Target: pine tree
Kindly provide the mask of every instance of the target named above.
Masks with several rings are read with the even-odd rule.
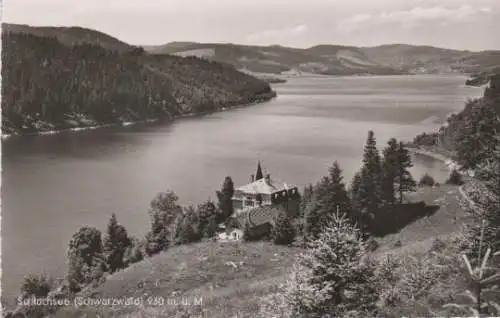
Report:
[[[108,266],[109,271],[112,273],[120,269],[125,268],[126,265],[124,261],[124,257],[127,250],[131,245],[131,241],[124,226],[117,223],[116,216],[114,212],[108,224],[107,235],[104,240],[103,250],[106,258],[106,262]]]
[[[215,229],[217,226],[216,220],[220,218],[216,207],[214,203],[209,200],[204,203],[198,206],[197,211],[196,210],[197,215],[198,233],[202,236],[209,237],[213,236],[213,230],[214,224],[210,225],[213,229],[208,229],[210,221],[215,222]],[[206,236],[209,235],[211,236]]]
[[[215,236],[217,233],[218,225],[216,219],[217,218],[213,216],[208,219],[208,221],[206,227],[204,228],[203,237],[207,238],[211,238]]]
[[[305,232],[309,239],[313,239],[317,237],[322,230],[323,226],[328,223],[331,217],[338,212],[346,213],[351,218],[353,218],[351,204],[347,190],[343,181],[342,171],[337,161],[335,161],[333,165],[329,168],[329,174],[321,179],[314,188],[312,196],[305,208]]]
[[[195,231],[196,224],[193,224],[192,219],[188,216],[186,214],[182,220],[179,227],[177,236],[176,237],[176,244],[179,245],[192,243],[197,241],[200,239],[200,235]]]
[[[304,187],[303,194],[301,198],[299,214],[299,217],[303,217],[305,213],[306,208],[308,204],[312,199],[313,193],[313,185],[311,184],[309,184]]]
[[[403,201],[403,192],[411,192],[416,190],[416,183],[411,174],[409,170],[413,165],[411,158],[411,155],[407,147],[405,147],[404,143],[400,141],[398,149],[398,162],[399,166],[397,178],[397,189],[399,193],[399,203],[401,204]]]
[[[169,237],[167,229],[162,221],[160,213],[156,212],[152,212],[151,216],[152,220],[151,229],[146,236],[146,246],[145,250],[147,255],[151,256],[160,252],[167,249],[170,243]]]
[[[243,238],[242,236],[243,241],[248,242],[250,242],[254,240],[254,236],[252,232],[252,230],[250,226],[249,222],[245,222],[243,232]]]
[[[399,151],[398,153],[399,146],[397,141],[395,138],[391,138],[388,142],[387,147],[383,150],[382,173],[382,180],[381,187],[382,201],[387,204],[392,205],[396,202],[395,194],[395,185],[396,179],[399,174]]]
[[[329,181],[327,197],[323,199],[323,200],[329,211],[331,215],[339,212],[345,214],[349,217],[351,217],[351,204],[350,200],[343,178],[342,174],[343,172],[336,160],[333,165],[329,169]]]
[[[361,182],[361,172],[356,172],[352,180],[350,185],[349,192],[351,200],[352,210],[352,214],[355,221],[363,234],[365,231],[365,222],[361,219],[362,215],[362,209],[359,198]]]
[[[367,140],[363,156],[363,166],[360,173],[360,183],[357,198],[361,215],[360,219],[363,221],[363,228],[367,226],[366,222],[370,219],[374,218],[382,202],[381,197],[381,161],[379,152],[376,146],[376,142],[373,131],[369,131]]]
[[[318,200],[313,196],[312,200],[310,200],[306,207],[305,211],[304,220],[304,239],[307,241],[316,239],[319,235],[323,229],[325,218],[322,208]]]
[[[233,213],[233,209],[232,198],[234,194],[234,184],[231,177],[227,176],[225,179],[221,190],[217,192],[218,204],[218,208],[221,210],[220,219],[216,221],[219,223],[225,222]]]
[[[372,317],[377,315],[377,302],[379,297],[375,277],[375,264],[366,257],[366,249],[365,244],[360,238],[358,230],[352,226],[347,218],[336,215],[321,234],[318,239],[310,243],[310,247],[304,254],[300,255],[286,284],[282,291],[284,304],[271,304],[276,310],[288,312],[287,317],[321,317],[328,315],[335,317]]]
[[[295,229],[291,222],[290,218],[286,212],[287,211],[280,211],[276,218],[274,226],[272,230],[271,237],[274,243],[278,245],[290,245],[294,240],[296,234]]]

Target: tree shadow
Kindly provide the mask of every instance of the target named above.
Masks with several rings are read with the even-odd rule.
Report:
[[[399,204],[392,206],[385,207],[379,210],[375,218],[370,221],[369,229],[372,234],[378,237],[382,237],[390,234],[397,233],[406,226],[422,218],[431,216],[439,210],[440,206],[438,205],[428,205],[423,201],[418,202]]]

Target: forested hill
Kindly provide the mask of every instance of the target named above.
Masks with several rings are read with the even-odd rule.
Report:
[[[497,132],[500,132],[500,74],[495,74],[491,76],[489,86],[485,88],[484,97],[468,101],[462,111],[451,116],[440,130],[436,140],[441,147],[456,153],[458,161],[466,168],[475,168],[484,164],[484,160],[488,157],[498,141],[494,137]],[[430,143],[434,142],[431,138]]]
[[[14,32],[7,30],[3,32],[2,47],[2,133],[30,133],[39,131],[162,118],[172,118],[180,115],[205,112],[269,99],[275,96],[269,85],[263,81],[237,71],[233,67],[192,57],[185,58],[167,55],[148,56],[143,50],[130,46],[130,51],[109,50],[95,44],[83,43],[61,43],[59,37],[39,36],[32,33]]]

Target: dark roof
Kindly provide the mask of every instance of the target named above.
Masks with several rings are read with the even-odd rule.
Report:
[[[236,217],[240,226],[243,227],[248,220],[251,226],[258,226],[267,223],[274,224],[274,220],[278,214],[284,210],[282,206],[262,206],[241,213]]]

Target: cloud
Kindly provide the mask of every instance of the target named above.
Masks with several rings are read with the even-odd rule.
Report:
[[[491,13],[491,9],[485,6],[479,7],[475,7],[468,5],[464,5],[454,8],[447,8],[439,6],[427,7],[416,7],[408,10],[386,11],[375,14],[358,14],[339,21],[337,28],[342,31],[355,31],[361,29],[370,28],[379,25],[398,25],[405,28],[410,28],[431,23],[438,23],[441,25],[448,25],[454,23],[462,23],[474,21],[482,15]]]
[[[270,29],[255,33],[250,34],[246,36],[246,40],[251,41],[260,41],[281,40],[288,39],[297,37],[304,34],[308,31],[308,27],[303,24],[288,28],[278,29]]]

